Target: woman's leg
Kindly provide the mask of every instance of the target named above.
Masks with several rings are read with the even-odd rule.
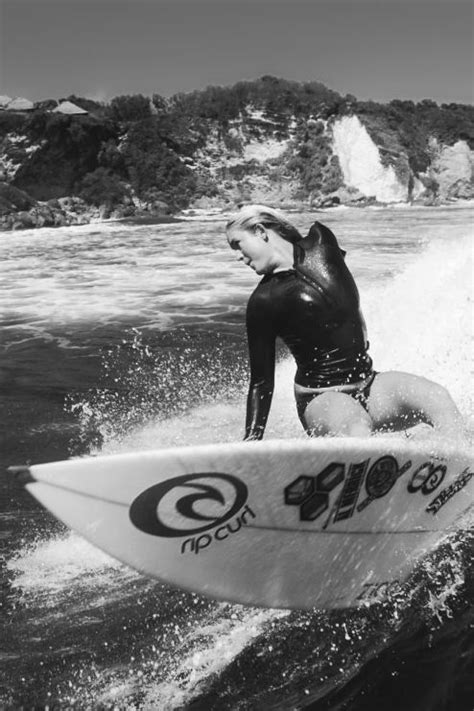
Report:
[[[403,372],[393,371],[387,371],[376,375],[367,400],[367,408],[373,422],[374,429],[400,430],[413,426],[421,422],[427,423],[449,435],[459,435],[464,429],[463,418],[447,390],[440,385],[423,377]]]
[[[321,436],[325,435],[363,437],[371,434],[373,427],[371,418],[360,404],[347,394],[332,391],[320,394],[311,400],[304,411],[303,420],[309,434],[313,436]]]

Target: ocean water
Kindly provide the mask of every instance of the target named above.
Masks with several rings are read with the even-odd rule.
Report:
[[[218,603],[169,588],[119,564],[58,523],[4,472],[10,464],[36,463],[96,452],[110,453],[206,442],[234,441],[242,437],[248,371],[244,322],[246,300],[258,279],[225,244],[223,219],[216,216],[163,225],[106,224],[1,234],[1,391],[0,556],[1,568],[0,707],[29,706],[148,709],[264,709],[466,711],[474,710],[473,520],[466,520],[423,560],[411,578],[407,594],[354,611],[297,613]],[[375,367],[419,373],[447,385],[473,432],[472,355],[472,209],[468,205],[445,208],[336,209],[320,213],[295,213],[290,217],[303,232],[317,218],[335,231],[359,286]],[[293,364],[282,347],[277,368],[277,386],[266,436],[304,438],[292,399]]]

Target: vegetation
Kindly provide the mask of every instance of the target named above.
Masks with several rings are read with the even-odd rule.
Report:
[[[84,176],[95,171],[98,167],[98,156],[103,144],[112,138],[115,132],[114,126],[109,121],[101,121],[91,116],[85,115],[72,116],[55,113],[35,112],[25,125],[24,131],[30,142],[38,147],[25,162],[21,163],[13,182],[15,186],[27,192],[38,200],[47,200],[64,196],[78,194],[78,185]]]
[[[378,145],[385,146],[388,151],[399,151],[401,147],[407,152],[411,169],[416,173],[425,171],[430,162],[429,137],[436,138],[440,143],[451,145],[460,140],[465,140],[472,150],[474,147],[474,106],[451,104],[438,106],[434,101],[426,99],[420,102],[394,100],[386,105],[370,102],[357,102],[354,106],[354,111],[364,122]]]
[[[130,194],[126,186],[118,177],[118,176],[106,168],[100,167],[94,171],[87,173],[78,185],[79,196],[87,203],[98,207],[104,204],[109,210],[122,202],[125,197]]]
[[[196,197],[217,195],[221,186],[203,160],[196,162],[197,153],[217,139],[237,157],[243,148],[239,135],[229,130],[243,118],[248,136],[288,137],[291,124],[292,146],[285,156],[274,160],[265,169],[276,182],[292,176],[299,181],[303,195],[336,191],[343,183],[338,161],[333,155],[325,124],[338,116],[357,113],[382,150],[382,155],[389,163],[402,153],[408,156],[410,169],[415,173],[424,172],[431,161],[429,140],[431,136],[448,145],[462,138],[474,149],[474,107],[465,105],[449,104],[438,105],[430,99],[418,102],[395,100],[387,104],[360,102],[350,94],[344,97],[317,82],[301,83],[265,76],[255,81],[242,81],[230,87],[215,86],[166,99],[155,93],[151,98],[141,95],[119,96],[106,104],[71,95],[66,99],[88,111],[87,115],[70,116],[50,112],[57,102],[49,99],[37,103],[31,115],[0,110],[0,151],[6,159],[17,166],[13,185],[39,201],[71,195],[80,197],[89,204],[113,206],[137,198],[147,204],[164,204],[171,210],[185,207]],[[246,171],[262,172],[262,166],[255,161],[254,165],[222,167],[221,180],[239,181],[241,194],[250,194]]]
[[[135,193],[142,198],[146,198],[150,191],[157,187],[161,192],[162,198],[176,207],[184,207],[188,204],[194,190],[195,184],[194,174],[180,159],[179,153],[169,146],[169,142],[163,138],[158,121],[151,117],[134,123],[128,130],[126,139],[123,145],[122,152],[127,177]]]
[[[324,123],[313,119],[302,124],[297,134],[298,138],[297,142],[298,148],[294,157],[289,160],[288,167],[298,175],[305,195],[317,194],[322,192],[329,193],[338,189],[343,183],[343,177],[337,159],[334,158],[330,141],[324,130]]]
[[[5,138],[11,132],[22,133],[25,127],[28,123],[28,115],[24,114],[5,111],[0,111],[0,140]]]
[[[171,99],[171,111],[202,119],[209,119],[224,123],[238,118],[240,114],[246,114],[249,106],[259,107],[267,115],[291,116],[295,114],[309,115],[334,109],[342,100],[340,95],[317,82],[300,83],[276,78],[271,76],[265,76],[255,81],[240,82],[231,87],[209,87],[202,91],[197,91],[187,94],[178,94]]]
[[[118,122],[131,122],[140,121],[151,116],[151,107],[150,100],[142,95],[120,96],[113,99],[110,104],[109,113],[112,119]]]

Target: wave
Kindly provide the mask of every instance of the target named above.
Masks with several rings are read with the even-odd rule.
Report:
[[[409,371],[436,381],[447,387],[465,416],[473,418],[473,393],[468,383],[472,382],[472,327],[473,305],[472,269],[473,251],[472,236],[466,235],[455,240],[450,237],[429,244],[402,273],[383,283],[371,286],[362,295],[362,305],[366,318],[373,359],[376,369]]]
[[[436,651],[439,661],[456,659],[455,665],[424,685],[445,693],[448,683],[462,685],[468,677],[458,676],[473,658],[467,632],[472,622],[472,552],[472,516],[459,522],[459,531],[450,534],[436,550],[429,551],[399,595],[355,611],[290,613],[214,603],[145,579],[101,553],[73,533],[43,537],[32,545],[23,545],[6,566],[15,603],[10,614],[24,651],[41,644],[42,659],[51,665],[52,673],[33,685],[32,700],[65,705],[113,705],[147,709],[212,709],[343,708],[343,703],[355,711],[379,708],[371,692],[375,687],[381,698],[389,699],[395,672],[399,683],[421,694],[420,661]],[[81,418],[86,438],[91,427],[101,430],[94,451],[106,453],[239,439],[243,432],[247,376],[245,345],[238,339],[172,333],[159,347],[137,330],[117,348],[107,350],[102,365],[110,387],[96,388],[69,404]],[[471,383],[472,249],[470,235],[453,238],[452,234],[421,246],[408,265],[380,281],[361,280],[361,296],[376,369],[401,369],[427,376],[447,386],[466,418],[473,418]],[[277,365],[277,385],[267,432],[268,437],[305,437],[297,418],[293,398],[294,363],[285,355]],[[38,664],[32,651],[31,669]]]
[[[389,598],[355,610],[298,612],[256,609],[209,601],[145,579],[101,553],[73,533],[28,545],[8,566],[20,598],[15,607],[29,613],[23,633],[31,637],[32,624],[36,637],[57,646],[68,627],[76,650],[73,664],[62,665],[45,689],[62,705],[82,704],[170,710],[200,708],[207,711],[293,708],[338,709],[341,697],[351,701],[350,708],[358,711],[379,708],[370,702],[370,688],[391,688],[393,668],[400,677],[418,677],[420,649],[427,659],[436,654],[437,663],[445,662],[451,669],[449,678],[437,677],[436,686],[465,682],[462,664],[452,673],[453,645],[464,645],[469,624],[469,594],[472,541],[454,533],[422,561],[406,584]],[[407,702],[406,709],[421,708]],[[81,652],[81,640],[88,642]]]

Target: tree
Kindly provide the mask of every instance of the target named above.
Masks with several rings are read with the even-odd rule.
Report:
[[[156,113],[156,115],[161,116],[165,115],[168,111],[168,104],[165,98],[157,94],[153,94],[152,99],[152,104]]]
[[[80,197],[88,203],[98,206],[105,204],[110,209],[121,202],[128,193],[126,188],[116,175],[106,168],[100,167],[94,171],[86,175],[80,182],[78,186],[78,192]]]
[[[151,116],[150,99],[140,94],[135,95],[124,95],[116,97],[111,101],[110,106],[111,113],[114,120],[124,122],[133,122],[142,120]]]
[[[154,117],[143,121],[134,123],[129,129],[126,140],[121,151],[129,180],[139,197],[144,197],[151,188],[158,188],[172,204],[181,207],[187,205],[196,183],[196,179],[191,169],[182,162],[178,153],[169,147],[161,135],[159,122]]]

